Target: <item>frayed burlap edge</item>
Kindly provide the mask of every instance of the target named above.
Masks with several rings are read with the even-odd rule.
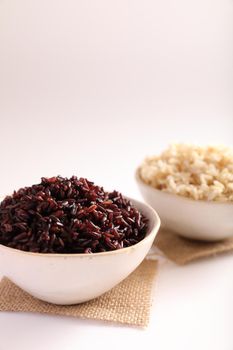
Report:
[[[227,239],[222,241],[214,242],[206,242],[187,239],[166,230],[160,230],[156,237],[154,244],[167,258],[180,265],[183,265],[192,261],[226,252],[233,251],[233,238]]]

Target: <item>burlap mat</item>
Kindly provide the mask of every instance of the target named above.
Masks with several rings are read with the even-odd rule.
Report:
[[[14,284],[8,278],[3,278],[0,284],[0,311],[10,311],[33,312],[68,316],[114,322],[131,325],[144,327],[148,325],[151,305],[151,295],[153,282],[157,269],[157,262],[146,260],[126,279],[114,288],[99,298],[81,304],[66,306],[55,305],[38,300],[22,290]]]
[[[219,254],[224,252],[233,251],[233,238],[227,239],[222,241],[214,242],[208,242],[198,241],[187,239],[173,233],[164,230],[160,230],[156,237],[155,241],[155,245],[159,250],[163,252],[166,257],[178,264],[182,265],[197,259]]]

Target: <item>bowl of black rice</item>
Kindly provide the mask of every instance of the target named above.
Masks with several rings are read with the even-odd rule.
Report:
[[[9,278],[20,287],[35,297],[45,301],[57,304],[72,304],[84,302],[99,296],[115,286],[130,274],[142,261],[150,249],[160,225],[160,220],[156,212],[148,205],[126,197],[117,191],[107,192],[103,188],[84,178],[55,176],[48,178],[42,177],[40,183],[27,187],[21,188],[3,199],[0,204],[0,274]]]

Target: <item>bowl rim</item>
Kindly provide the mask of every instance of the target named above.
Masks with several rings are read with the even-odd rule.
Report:
[[[173,197],[173,198],[177,198],[179,200],[188,201],[186,202],[193,203],[201,203],[209,205],[230,206],[228,207],[233,206],[233,202],[228,201],[224,202],[219,201],[207,200],[196,200],[192,198],[186,197],[178,194],[160,190],[148,184],[143,181],[140,175],[140,172],[141,166],[140,166],[136,169],[135,174],[135,178],[138,183],[143,186],[155,192],[156,193],[158,193]]]
[[[69,253],[43,253],[24,251],[19,249],[13,248],[0,244],[0,250],[2,249],[17,254],[23,254],[31,256],[43,257],[47,257],[51,258],[53,257],[68,258],[82,257],[80,258],[93,258],[99,256],[106,256],[118,254],[122,254],[126,253],[135,248],[133,247],[138,247],[144,244],[151,239],[151,236],[156,235],[161,225],[161,221],[159,216],[155,209],[148,204],[144,202],[137,200],[127,196],[123,196],[131,201],[133,205],[137,206],[138,204],[147,208],[154,217],[154,220],[152,221],[152,225],[146,235],[142,240],[135,244],[128,247],[123,248],[110,251],[94,253],[89,254],[83,253],[73,253],[75,254]],[[152,220],[148,217],[149,221]]]

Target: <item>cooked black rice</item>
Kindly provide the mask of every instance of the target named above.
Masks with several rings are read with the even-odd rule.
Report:
[[[42,178],[41,183],[20,189],[4,199],[0,204],[0,244],[13,248],[25,251],[45,253],[96,253],[120,249],[136,244],[144,238],[148,227],[146,218],[133,206],[131,202],[116,191],[106,193],[103,188],[98,186],[84,178],[73,176],[69,179],[58,176],[50,178]]]

